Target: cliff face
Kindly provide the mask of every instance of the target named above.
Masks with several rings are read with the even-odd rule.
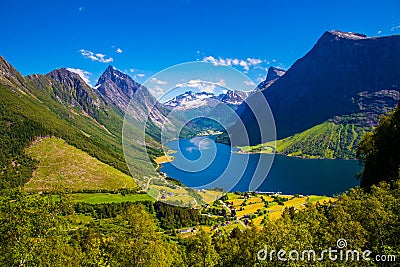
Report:
[[[272,67],[271,66],[268,70],[266,80],[265,80],[258,85],[258,89],[259,87],[261,90],[265,89],[270,86],[286,73],[286,71],[278,68]]]
[[[136,120],[144,122],[149,117],[152,122],[159,127],[164,123],[168,121],[167,117],[169,112],[163,105],[159,103],[155,97],[149,92],[147,88],[136,82],[129,76],[117,70],[113,67],[109,66],[98,80],[96,86],[94,87],[95,91],[107,104],[116,106],[123,113],[125,112],[130,102],[132,101],[130,108],[131,110],[130,115]]]
[[[400,88],[400,35],[375,38],[369,38],[364,35],[334,31],[324,33],[311,50],[302,58],[296,61],[290,69],[270,86],[261,89],[269,104],[275,119],[278,140],[303,131],[323,122],[338,116],[348,115],[357,113],[378,116],[386,110],[394,108],[397,101]],[[257,130],[257,123],[249,108],[244,103],[240,115],[250,133],[251,144],[259,143],[267,140],[260,140]],[[264,110],[263,105],[257,105],[257,98],[248,100],[259,109]]]

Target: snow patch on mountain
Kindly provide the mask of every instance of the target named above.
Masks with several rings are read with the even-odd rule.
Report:
[[[223,103],[231,106],[234,108],[239,105],[250,95],[251,91],[246,92],[234,91],[229,90],[224,93],[217,95],[207,92],[198,92],[188,91],[171,99],[164,103],[165,106],[171,109],[183,110],[187,110],[202,107],[214,107],[220,103]]]

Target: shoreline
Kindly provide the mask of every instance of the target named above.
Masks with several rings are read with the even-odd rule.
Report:
[[[352,159],[351,158],[347,159],[343,158],[329,158],[321,157],[315,158],[298,156],[292,155],[288,155],[283,153],[275,152],[277,153],[261,152],[245,152],[241,150],[237,151],[232,151],[232,153],[241,154],[264,154],[275,155],[279,155],[292,158],[295,158],[307,160],[342,160],[357,161],[357,159],[356,158]]]
[[[169,150],[162,156],[157,157],[153,160],[159,165],[161,166],[159,167],[162,167],[161,164],[171,162],[174,160],[174,156],[170,155],[175,153],[178,151],[173,150]]]
[[[286,158],[292,158],[302,160],[332,160],[339,161],[337,160],[344,161],[359,161],[356,159],[331,158],[313,158],[297,156],[292,155],[288,155],[281,153],[273,153],[266,151],[249,152],[241,150],[240,148],[236,147],[228,146],[231,148],[230,153],[233,154],[261,154],[278,155],[282,156]],[[314,192],[307,194],[306,193],[297,191],[298,192],[266,192],[244,191],[229,191],[228,193],[251,193],[253,192],[261,194],[266,193],[266,194],[289,195],[293,196],[298,194],[308,196],[306,195],[326,196],[330,197],[334,197],[337,193],[333,194],[326,194],[326,192],[322,194]],[[169,150],[166,155],[156,158],[156,161],[158,165],[158,169],[159,173],[166,177],[168,175],[162,170],[164,162],[165,163],[174,161],[174,156],[170,155],[177,152],[173,150]],[[175,179],[179,180],[181,179],[175,178]]]
[[[155,162],[160,165],[164,163],[172,162],[174,159],[174,157],[173,156],[163,155],[165,156],[161,156],[154,159]]]

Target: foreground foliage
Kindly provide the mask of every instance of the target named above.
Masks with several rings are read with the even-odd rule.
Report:
[[[175,211],[165,224],[165,216],[170,210],[165,207],[160,212],[162,205],[153,210],[151,203],[124,205],[114,205],[114,216],[108,216],[93,220],[89,223],[76,225],[70,218],[76,211],[84,213],[83,206],[74,209],[67,195],[63,195],[56,201],[49,195],[28,194],[18,189],[3,190],[0,200],[0,266],[46,266],[50,264],[55,266],[257,266],[287,266],[288,262],[282,262],[277,259],[263,261],[257,260],[257,252],[265,247],[276,250],[284,249],[288,251],[295,249],[299,251],[312,249],[319,252],[330,247],[335,248],[338,238],[347,239],[349,249],[372,250],[371,259],[376,254],[394,255],[400,259],[400,242],[397,237],[400,236],[400,206],[398,202],[400,195],[400,182],[391,185],[384,183],[377,186],[372,186],[369,192],[356,188],[338,197],[337,202],[313,205],[309,204],[302,210],[286,208],[281,219],[264,221],[263,228],[252,227],[242,231],[237,228],[225,235],[207,233],[202,230],[184,239],[171,234],[162,233],[159,222],[167,229],[172,226],[179,226],[180,217],[176,217],[176,225],[172,223]],[[360,266],[353,262],[333,262],[327,259],[321,262],[289,262],[293,266],[315,265],[324,266]],[[369,262],[370,267],[378,263]]]
[[[357,153],[359,158],[365,165],[364,171],[361,178],[361,187],[369,188],[374,184],[384,181],[392,182],[397,180],[400,173],[400,106],[398,105],[394,112],[391,115],[382,117],[378,126],[372,133],[367,134],[360,144]]]

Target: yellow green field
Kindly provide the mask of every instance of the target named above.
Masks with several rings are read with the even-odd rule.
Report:
[[[264,217],[267,217],[274,220],[280,218],[283,211],[286,207],[294,207],[297,209],[303,209],[306,203],[315,203],[319,202],[321,203],[325,202],[334,201],[335,199],[330,197],[324,196],[306,196],[294,197],[291,195],[279,195],[280,198],[287,198],[288,200],[282,203],[284,205],[279,205],[275,202],[273,197],[269,195],[258,194],[255,196],[248,197],[247,199],[243,196],[237,195],[229,192],[227,202],[232,202],[237,211],[236,214],[239,218],[245,215],[252,215],[256,213],[257,217],[252,219],[253,224],[259,227]],[[262,212],[267,211],[267,213],[263,214],[257,215],[257,210]],[[268,202],[268,208],[263,201],[264,200]],[[242,205],[245,201],[246,205]]]
[[[147,194],[136,194],[126,195],[124,196],[118,193],[119,194],[103,193],[80,193],[78,194],[71,194],[72,200],[76,202],[83,202],[91,204],[111,203],[130,202],[150,201],[154,201],[156,200]]]
[[[235,207],[240,206],[244,201],[244,199],[232,199],[234,200],[230,200],[228,201],[232,202]]]
[[[201,190],[200,189],[199,194],[202,198],[205,203],[211,203],[215,201],[217,199],[221,197],[223,193],[221,191],[211,190]]]
[[[260,210],[264,208],[264,203],[259,203],[251,204],[244,206],[242,211],[237,211],[237,216],[241,217],[247,214],[252,214],[256,212],[260,209]]]
[[[41,139],[30,147],[26,149],[26,153],[39,162],[36,170],[34,171],[33,176],[25,185],[25,190],[36,191],[50,190],[55,187],[60,187],[73,190],[94,189],[98,189],[113,190],[123,188],[135,188],[136,186],[133,178],[110,166],[102,162],[82,151],[66,143],[64,140],[52,137]]]
[[[163,156],[157,157],[155,160],[156,163],[159,164],[160,164],[173,161],[174,157],[173,156],[165,155]]]
[[[262,201],[261,197],[253,197],[249,199],[248,199],[247,203],[249,204],[258,203],[262,202]]]

